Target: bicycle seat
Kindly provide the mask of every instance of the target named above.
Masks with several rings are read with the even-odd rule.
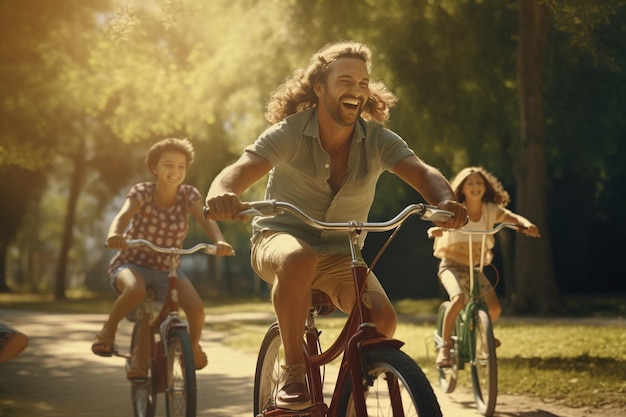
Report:
[[[329,296],[324,292],[320,290],[314,289],[312,291],[312,297],[311,308],[317,316],[322,316],[327,315],[335,311],[337,308],[333,303]]]

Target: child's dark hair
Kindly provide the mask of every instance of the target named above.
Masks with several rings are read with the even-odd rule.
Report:
[[[168,151],[177,152],[185,155],[187,164],[188,167],[193,161],[195,156],[195,152],[192,144],[188,139],[166,138],[156,143],[148,150],[145,162],[147,166],[150,170],[155,167],[163,153]]]
[[[487,202],[491,202],[499,206],[505,207],[510,201],[510,197],[507,191],[503,187],[500,181],[492,174],[481,167],[475,166],[473,167],[467,167],[461,170],[451,182],[451,186],[459,203],[463,203],[465,201],[465,197],[462,192],[462,188],[468,176],[477,173],[482,177],[485,184],[486,190],[482,198],[482,201]]]

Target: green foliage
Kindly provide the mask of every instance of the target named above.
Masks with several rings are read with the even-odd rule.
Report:
[[[624,29],[624,8],[626,1],[622,0],[572,0],[568,1],[546,0],[546,4],[551,8],[555,29],[567,35],[567,43],[577,52],[582,55],[590,55],[596,63],[607,66],[612,69],[619,71],[624,71],[623,54],[615,54],[615,48],[623,48],[623,38],[619,33],[619,29]],[[616,25],[621,26],[617,31]]]
[[[480,164],[496,174],[515,198],[514,169],[518,161],[519,114],[517,100],[516,55],[518,26],[516,4],[492,0],[354,0],[338,2],[329,0],[206,1],[200,0],[98,0],[30,1],[4,0],[0,6],[0,166],[13,165],[47,176],[53,194],[66,195],[69,159],[83,154],[88,169],[85,180],[89,213],[79,218],[79,234],[101,233],[102,226],[93,223],[113,196],[123,195],[129,183],[146,177],[142,162],[145,150],[154,140],[167,136],[189,137],[198,148],[198,157],[187,178],[204,193],[213,177],[266,127],[262,111],[270,91],[326,42],[350,38],[369,43],[374,53],[374,77],[383,80],[400,99],[389,123],[423,158],[450,176],[463,165]],[[605,237],[615,223],[623,231],[625,169],[623,139],[625,130],[624,33],[625,1],[578,0],[565,2],[546,0],[552,18],[548,41],[545,92],[550,221],[559,275],[566,276],[585,270],[587,242]],[[390,175],[382,177],[372,217],[386,219],[418,196]],[[415,239],[421,231],[398,237],[401,247],[411,247],[411,258],[430,257],[429,241]],[[43,225],[52,225],[41,234],[52,241],[60,218],[45,219],[49,210],[29,210],[16,205],[18,213],[43,213]],[[415,267],[390,258],[391,276],[401,276]],[[574,221],[586,232],[572,237],[565,232]],[[249,229],[238,224],[231,232],[245,236]],[[262,183],[248,194],[260,199]],[[571,206],[586,208],[580,212],[569,214]],[[603,254],[592,254],[594,265]]]

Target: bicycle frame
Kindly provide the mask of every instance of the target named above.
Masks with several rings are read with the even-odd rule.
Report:
[[[491,230],[471,230],[459,229],[455,232],[470,235],[468,261],[469,267],[469,298],[466,304],[455,319],[452,337],[453,343],[450,349],[450,357],[453,363],[450,367],[439,368],[439,383],[445,393],[451,393],[455,389],[459,370],[465,369],[466,364],[470,363],[472,384],[477,409],[482,415],[491,416],[495,410],[497,394],[497,369],[496,340],[493,335],[493,328],[488,306],[481,293],[479,279],[484,267],[484,257],[486,249],[486,236],[494,235],[504,228],[518,230],[518,226],[512,223],[501,223]],[[437,328],[434,332],[435,349],[443,348],[443,328],[451,301],[445,301],[441,305],[437,314]],[[474,240],[471,235],[481,235],[481,242],[480,259],[477,266],[474,262]]]
[[[470,283],[469,299],[466,305],[455,322],[457,342],[458,365],[459,369],[464,369],[465,363],[472,362],[476,356],[475,348],[476,328],[465,324],[473,322],[471,321],[478,315],[478,311],[482,310],[489,314],[488,307],[481,295],[479,281],[479,277],[484,268],[484,258],[487,235],[494,235],[504,228],[509,228],[513,230],[518,230],[517,224],[509,223],[501,223],[491,230],[486,230],[472,231],[459,228],[458,232],[469,235],[469,263],[473,264],[472,260],[473,252],[473,235],[481,235],[481,247],[480,260],[478,268],[473,266],[469,267]]]
[[[372,318],[371,304],[366,281],[370,271],[362,257],[359,241],[360,234],[365,231],[384,231],[398,228],[410,215],[419,214],[424,219],[436,221],[449,217],[451,213],[421,204],[410,205],[393,219],[384,223],[363,223],[354,221],[345,223],[327,223],[314,220],[290,204],[272,201],[250,203],[251,209],[244,213],[265,216],[271,216],[287,211],[297,216],[306,224],[317,229],[329,229],[346,231],[349,241],[352,261],[351,265],[355,288],[356,300],[343,328],[339,335],[327,349],[321,350],[319,343],[319,333],[314,320],[315,315],[328,306],[331,311],[335,308],[327,295],[319,291],[314,291],[312,297],[312,306],[306,323],[304,351],[311,396],[312,406],[305,410],[293,411],[279,408],[261,413],[265,416],[296,416],[307,415],[321,417],[344,417],[338,415],[337,406],[343,385],[349,378],[353,387],[368,387],[368,375],[363,365],[362,349],[367,346],[376,345],[384,345],[399,349],[404,343],[396,339],[387,337],[377,330]],[[339,371],[329,406],[324,402],[321,368],[337,358],[343,354]],[[357,416],[367,416],[365,401],[365,389],[353,389],[354,405]],[[398,390],[389,390],[399,396]],[[392,385],[398,381],[388,381]]]
[[[126,240],[126,244],[128,248],[134,248],[142,246],[146,246],[157,252],[169,254],[168,294],[155,318],[153,316],[148,324],[149,335],[160,334],[161,341],[165,340],[168,333],[172,328],[177,327],[188,328],[187,322],[179,317],[178,293],[178,277],[174,260],[174,254],[186,255],[201,251],[207,254],[215,255],[217,249],[215,245],[209,244],[198,244],[193,247],[188,249],[168,248],[162,248],[148,241],[141,239]],[[153,313],[153,308],[145,306],[145,302],[152,304],[152,300],[148,298],[144,300],[140,308],[146,313],[146,309]],[[154,350],[156,343],[152,337],[150,356],[154,358]],[[167,354],[165,346],[162,353]],[[117,355],[124,357],[128,359],[126,355]]]
[[[147,296],[137,310],[139,314],[134,328],[131,346],[136,347],[140,339],[149,356],[148,368],[150,372],[148,379],[131,381],[131,390],[133,402],[135,409],[135,415],[150,417],[154,415],[156,401],[155,394],[165,393],[167,389],[169,373],[167,360],[168,356],[168,338],[181,332],[181,328],[187,335],[188,323],[179,316],[178,291],[178,276],[174,259],[177,254],[184,255],[202,251],[207,254],[216,254],[218,248],[214,245],[202,243],[188,249],[170,248],[164,248],[157,246],[146,240],[139,239],[135,240],[126,240],[127,248],[135,248],[141,246],[146,246],[157,252],[169,254],[168,289],[167,295],[158,313],[154,316],[154,289],[147,288]],[[193,397],[188,406],[195,409],[195,373],[193,376],[189,376],[193,391]],[[127,366],[129,366],[132,356],[132,350],[129,355],[115,354],[127,359]],[[159,339],[155,338],[158,333]]]

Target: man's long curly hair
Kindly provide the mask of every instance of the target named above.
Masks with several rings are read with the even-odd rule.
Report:
[[[354,41],[340,41],[325,45],[312,56],[307,67],[298,69],[272,93],[266,106],[265,116],[268,122],[275,123],[294,113],[317,106],[318,99],[314,91],[314,85],[315,81],[325,82],[327,77],[330,65],[340,58],[357,58],[363,60],[366,64],[368,73],[371,73],[371,50],[366,46]],[[382,82],[369,82],[370,95],[361,115],[365,119],[383,123],[389,119],[389,111],[397,102],[396,96],[388,90]]]
[[[482,177],[486,187],[486,191],[482,198],[482,201],[487,202],[491,202],[499,206],[506,207],[510,201],[510,197],[508,193],[503,187],[500,181],[492,174],[487,171],[482,167],[476,166],[463,168],[454,178],[451,182],[451,186],[459,203],[463,203],[465,200],[465,196],[463,195],[462,188],[469,175],[477,173]]]

